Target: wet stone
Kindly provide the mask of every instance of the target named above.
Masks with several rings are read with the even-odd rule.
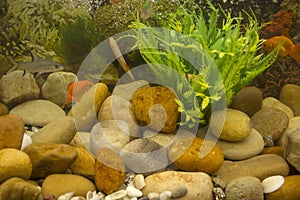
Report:
[[[33,170],[31,176],[32,179],[40,178],[44,178],[51,174],[60,173],[65,173],[68,168],[76,159],[78,154],[76,150],[72,146],[64,144],[31,144],[23,150],[30,158],[32,160]]]
[[[247,115],[251,117],[254,114],[261,109],[263,100],[262,92],[257,88],[255,87],[245,87],[236,94],[236,95],[233,99],[231,104],[229,107],[243,112],[247,114]]]
[[[274,142],[279,139],[288,126],[289,122],[289,119],[287,115],[282,111],[278,109],[272,108],[266,108],[261,110],[254,114],[251,118],[252,127],[258,131],[261,135],[266,136],[271,136]]]

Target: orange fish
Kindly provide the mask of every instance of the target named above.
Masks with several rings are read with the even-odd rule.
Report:
[[[265,50],[270,52],[271,51],[275,49],[280,45],[281,45],[278,55],[280,59],[288,55],[294,59],[296,60],[296,62],[300,64],[300,44],[297,44],[295,45],[292,40],[291,41],[288,37],[281,35],[283,36],[275,36],[271,38],[270,38],[264,42],[262,48]]]
[[[67,96],[62,106],[60,107],[65,108],[65,106],[73,101],[75,102],[78,101],[81,96],[90,88],[94,85],[93,82],[92,82],[88,80],[84,80],[80,81],[76,81],[69,84],[67,90]]]

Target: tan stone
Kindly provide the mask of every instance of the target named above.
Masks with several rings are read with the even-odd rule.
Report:
[[[134,94],[132,100],[133,110],[137,120],[139,121],[141,125],[147,125],[155,130],[165,132],[172,132],[176,129],[178,118],[179,118],[178,105],[175,101],[176,97],[177,98],[173,91],[165,87],[157,86],[158,87],[142,88],[137,90]]]
[[[277,99],[273,97],[268,97],[263,100],[262,108],[264,109],[265,108],[275,108],[280,110],[286,113],[289,118],[293,118],[294,116],[294,114],[291,108],[286,105]]]
[[[265,199],[268,200],[283,200],[281,199],[288,200],[299,200],[300,198],[300,191],[299,187],[300,179],[300,175],[292,175],[294,176],[289,176],[285,177],[285,181],[281,188],[280,188],[276,191],[265,195]]]
[[[81,175],[90,179],[94,178],[95,159],[95,157],[86,149],[82,147],[73,147],[77,150],[78,154],[77,159],[71,164],[70,168],[72,172],[72,173],[76,174]]]
[[[224,161],[224,157],[221,150],[219,146],[215,144],[211,141],[204,141],[203,139],[190,137],[186,137],[178,140],[174,142],[168,150],[168,156],[171,162],[177,167],[182,170],[187,171],[204,172],[210,174],[214,173],[222,167]]]
[[[25,153],[19,150],[11,148],[8,148],[0,150],[0,183],[1,183],[6,180],[13,177],[18,177],[22,178],[26,180],[30,178],[32,171],[32,165],[30,157]]]
[[[275,146],[271,147],[268,147],[264,148],[264,149],[261,154],[273,154],[280,155],[278,156],[284,157],[284,151],[283,147],[279,146]]]
[[[124,183],[126,176],[126,171],[125,165],[123,161],[115,152],[108,148],[103,148],[99,150],[95,166],[95,177],[94,177],[97,188],[101,191],[107,194],[110,194],[118,190],[120,186]]]
[[[74,192],[73,196],[81,196],[85,197],[88,191],[93,191],[97,190],[93,182],[86,178],[78,175],[70,174],[54,174],[49,176],[43,181],[42,188],[42,192],[44,196],[48,196],[53,195],[56,197],[58,197],[65,194],[70,192]]]
[[[20,149],[22,144],[23,137],[25,130],[24,126],[24,122],[19,116],[11,114],[6,115],[0,116],[0,149],[7,148],[11,148]]]
[[[8,114],[9,110],[7,106],[3,103],[0,102],[0,116]]]
[[[288,106],[293,110],[295,116],[299,116],[300,114],[300,103],[299,105],[300,97],[300,86],[293,84],[286,84],[281,88],[280,95],[280,101],[287,105]]]
[[[146,186],[143,189],[143,194],[146,195],[151,192],[161,193],[165,191],[171,191],[179,187],[184,185],[187,189],[187,194],[183,197],[175,199],[179,200],[194,200],[198,199],[205,200],[213,200],[213,195],[212,191],[213,187],[212,181],[209,175],[201,172],[188,172],[170,171],[166,171],[147,176],[145,179]]]

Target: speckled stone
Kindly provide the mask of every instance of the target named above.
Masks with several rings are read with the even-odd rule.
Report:
[[[287,142],[287,136],[286,136],[289,131],[294,128],[300,124],[300,116],[295,116],[297,117],[290,118],[289,121],[288,127],[286,129],[279,139],[276,141],[276,145],[281,146],[286,146]]]
[[[228,108],[226,111],[222,110],[216,111],[212,113],[210,126],[211,126],[212,133],[217,137],[223,140],[235,142],[244,140],[251,132],[250,122],[250,118],[244,113],[240,111]]]
[[[232,160],[242,160],[250,158],[257,155],[263,151],[264,147],[264,141],[260,133],[258,133],[255,129],[251,129],[251,133],[242,141],[238,142],[229,142],[221,140],[218,140],[217,145],[221,148],[222,152],[224,155],[225,159]]]
[[[286,129],[288,127],[289,119],[285,112],[282,111],[278,109],[272,108],[266,108],[261,110],[254,114],[251,118],[252,127],[257,130],[260,134],[264,136],[271,135],[274,141],[278,140]]]
[[[277,155],[273,154],[268,154],[264,155],[260,155],[245,160],[239,161],[225,161],[221,169],[214,174],[219,175],[221,179],[227,183],[237,178],[244,176],[253,176],[258,178],[258,179],[262,180],[270,176],[277,175],[287,176],[289,173],[289,167],[285,159]]]
[[[51,102],[51,101],[39,99],[40,100],[33,100],[22,103],[18,105],[10,110],[10,114],[15,114],[20,116],[24,121],[26,125],[39,126],[44,126],[54,120],[61,117],[65,116],[65,112],[57,105]]]
[[[57,143],[68,144],[71,142],[77,131],[72,117],[68,116],[63,116],[65,117],[58,118],[49,123],[38,131],[37,133],[32,136],[32,142],[35,143]]]
[[[213,192],[212,194],[213,185],[212,181],[209,175],[205,173],[199,172],[191,172],[169,171],[157,173],[149,176],[145,178],[146,185],[143,189],[143,193],[146,197],[150,193],[161,193],[165,191],[172,191],[177,188],[183,185],[187,188],[188,193],[184,196],[177,199],[180,200],[194,200],[198,199],[205,200],[213,200]]]
[[[14,199],[15,200],[19,199],[30,200],[42,200],[44,199],[41,192],[41,188],[29,182],[22,179],[22,178],[15,177],[7,180],[3,183],[0,186],[0,199],[3,200],[10,200]]]
[[[89,190],[90,191],[94,191],[97,189],[96,188],[93,182],[86,178],[78,175],[70,174],[54,174],[49,176],[43,181],[42,188],[42,192],[44,196],[48,196],[53,195],[56,197],[58,197],[65,194],[70,192],[74,192],[74,196],[83,196],[85,197]]]
[[[140,173],[146,176],[153,173],[164,170],[168,166],[169,162],[168,163],[167,149],[158,144],[157,143],[146,138],[140,138],[132,141],[124,146],[121,151],[120,155],[129,169],[136,173]]]
[[[126,169],[125,165],[123,161],[115,152],[108,148],[103,148],[98,151],[98,154],[96,158],[97,158],[95,166],[95,176],[94,174],[95,183],[98,189],[103,192],[107,194],[110,194],[118,190],[120,186],[124,183],[126,176]]]
[[[239,110],[251,117],[254,114],[261,109],[263,100],[262,92],[257,88],[255,87],[245,87],[237,93],[235,97],[234,97],[230,106],[229,107],[236,110]]]
[[[300,179],[300,175],[292,175],[294,176],[289,176],[285,177],[285,181],[281,188],[280,188],[274,192],[270,193],[265,195],[265,199],[268,200],[283,200],[281,199],[288,200],[299,200],[300,198],[300,191],[299,187]]]
[[[299,105],[300,97],[300,86],[293,84],[286,84],[281,88],[280,95],[280,101],[287,105],[288,106],[293,110],[295,116],[299,116],[300,114],[300,103]]]
[[[0,102],[0,116],[5,115],[9,113],[9,109],[8,108],[5,104]]]
[[[78,154],[76,150],[72,146],[64,144],[52,144],[32,144],[26,147],[23,151],[29,156],[32,161],[33,166],[33,170],[31,176],[32,179],[40,178],[44,178],[51,174],[60,173],[64,173],[68,168],[76,159]]]
[[[108,95],[108,90],[107,86],[103,83],[98,83],[93,86],[86,92],[83,95],[79,100],[72,108],[68,114],[68,115],[73,116],[73,117],[75,121],[77,131],[82,132],[90,131],[93,126],[97,123],[97,119],[98,113],[102,104],[107,97]]]
[[[275,108],[280,110],[286,113],[289,118],[289,119],[294,117],[294,114],[291,108],[286,105],[277,99],[273,97],[268,97],[263,100],[262,108],[264,109],[265,108]]]
[[[179,139],[172,144],[168,150],[168,156],[171,162],[177,167],[182,170],[192,172],[204,172],[210,174],[212,174],[221,168],[223,164],[224,160],[224,156],[219,146],[210,141],[205,141],[200,138],[187,137],[185,138]]]
[[[30,157],[25,153],[19,150],[11,148],[7,148],[0,150],[0,183],[1,183],[6,180],[13,177],[19,177],[24,179],[27,180],[30,178],[32,171],[32,165]]]
[[[264,196],[262,184],[258,178],[250,176],[243,176],[245,177],[240,177],[228,183],[225,193],[226,195],[226,200],[242,200],[240,199],[247,200],[264,200]]]
[[[24,121],[19,116],[11,114],[7,114],[7,115],[0,116],[0,149],[7,148],[11,148],[20,149],[21,147],[24,134],[25,130],[24,125]]]
[[[171,90],[166,87],[160,86],[145,88],[141,88],[136,91],[132,99],[133,111],[138,122],[142,125],[147,125],[157,131],[168,132],[172,132],[176,129],[178,118],[179,120],[178,104],[175,102],[176,96]]]

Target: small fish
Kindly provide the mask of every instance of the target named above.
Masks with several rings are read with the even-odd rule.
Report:
[[[126,71],[133,81],[134,80],[135,80],[133,75],[130,71],[130,67],[127,64],[124,58],[121,53],[119,48],[116,42],[113,37],[110,37],[109,40],[110,45],[114,54],[117,59],[117,60],[122,68]]]
[[[90,88],[94,85],[93,82],[92,82],[88,80],[81,80],[83,81],[78,81],[72,82],[68,85],[67,92],[67,96],[62,106],[60,107],[65,108],[65,106],[73,101],[75,102],[78,101],[81,96]]]
[[[294,59],[296,60],[296,62],[300,64],[300,44],[297,44],[295,45],[292,40],[291,41],[288,37],[281,35],[283,36],[275,36],[271,38],[270,38],[264,42],[262,48],[265,50],[270,52],[271,51],[275,49],[280,45],[281,45],[280,50],[279,48],[279,53],[278,55],[280,59],[288,55]]]
[[[44,59],[42,58],[38,58],[35,54],[31,53],[32,58],[32,62],[23,62],[17,63],[13,58],[9,56],[7,57],[8,59],[13,65],[6,73],[7,73],[20,69],[24,70],[24,76],[26,71],[34,74],[34,77],[37,77],[44,73],[48,73],[53,72],[60,71],[64,69],[64,67],[60,64],[51,60]]]
[[[144,3],[143,8],[140,14],[140,18],[143,20],[144,20],[148,19],[151,15],[152,9],[152,0],[146,0],[145,5]]]

